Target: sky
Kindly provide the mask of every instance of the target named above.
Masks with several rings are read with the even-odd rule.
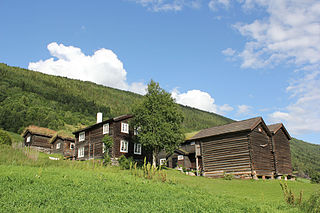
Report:
[[[151,79],[158,82],[162,88],[171,93],[173,98],[181,104],[220,114],[235,120],[241,120],[261,115],[267,124],[282,122],[292,136],[313,143],[320,144],[320,2],[316,0],[106,0],[93,0],[89,1],[71,0],[66,1],[20,0],[0,0],[0,62],[49,74],[90,81],[104,85],[145,95],[145,88]]]

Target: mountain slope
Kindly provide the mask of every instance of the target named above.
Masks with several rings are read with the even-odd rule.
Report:
[[[107,87],[90,82],[87,82],[49,75],[16,67],[12,67],[0,63],[0,127],[6,130],[14,132],[20,132],[26,126],[32,124],[51,128],[56,130],[63,129],[70,131],[83,125],[88,125],[95,122],[95,117],[97,112],[103,112],[105,118],[112,117],[131,112],[131,107],[136,103],[142,100],[143,96],[130,92]],[[181,106],[182,111],[185,117],[183,125],[185,132],[188,132],[217,125],[225,124],[233,121],[232,120],[214,113],[210,113],[189,107]]]

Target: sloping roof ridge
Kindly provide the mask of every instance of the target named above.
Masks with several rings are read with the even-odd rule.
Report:
[[[57,133],[56,131],[45,127],[41,127],[33,125],[28,125],[30,126],[26,127],[22,134],[24,137],[28,131],[29,132],[33,134],[43,135],[44,136],[48,136],[52,137],[53,136]]]
[[[291,137],[289,133],[286,129],[283,123],[274,123],[276,124],[272,124],[268,125],[268,127],[273,134],[276,134],[274,133],[278,132],[282,127],[289,140],[291,140]],[[270,129],[271,128],[273,129]]]

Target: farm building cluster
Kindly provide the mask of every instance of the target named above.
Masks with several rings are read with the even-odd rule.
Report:
[[[255,179],[262,178],[293,178],[289,142],[291,138],[284,125],[280,123],[267,126],[261,116],[249,119],[224,125],[203,129],[184,141],[173,153],[160,152],[157,159],[158,165],[165,165],[171,168],[185,168],[186,170],[195,171],[196,175],[201,175],[209,177],[222,177],[227,174],[242,178],[251,178]],[[106,151],[114,162],[121,156],[132,157],[134,160],[141,161],[145,158],[152,159],[152,153],[144,148],[135,138],[139,131],[128,124],[133,115],[124,115],[106,120],[102,121],[102,113],[97,113],[97,123],[82,129],[75,131],[72,136],[61,133],[45,128],[33,126],[29,126],[23,133],[25,146],[34,147],[41,151],[61,154],[66,158],[81,160],[100,159],[104,157],[106,150],[104,146],[103,139],[106,134],[113,138],[113,145],[111,149]]]

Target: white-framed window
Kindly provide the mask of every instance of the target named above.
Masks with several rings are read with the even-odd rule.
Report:
[[[166,165],[166,158],[162,158],[161,157],[160,162],[161,167],[162,165]]]
[[[75,145],[75,143],[70,143],[70,149],[74,149]]]
[[[85,132],[81,132],[80,134],[79,132],[79,142],[86,140],[85,139]]]
[[[178,160],[183,160],[184,158],[184,156],[182,155],[178,155]]]
[[[120,147],[120,152],[128,153],[128,141],[124,140],[121,140]]]
[[[121,123],[121,132],[124,133],[129,133],[129,124],[127,123]]]
[[[80,147],[79,146],[78,153],[78,157],[84,157],[84,146]]]
[[[141,144],[137,143],[134,143],[134,154],[142,155],[141,154]]]
[[[107,123],[103,125],[103,134],[109,134],[109,123]]]
[[[56,149],[60,149],[61,147],[61,143],[57,143],[56,145]]]
[[[26,140],[26,141],[28,144],[31,140],[31,136],[28,136]]]

